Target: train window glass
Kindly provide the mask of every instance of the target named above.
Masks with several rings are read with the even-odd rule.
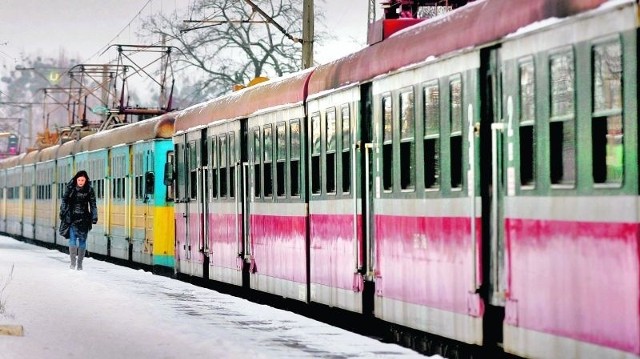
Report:
[[[167,190],[166,195],[168,201],[173,201],[175,198],[175,188],[174,183],[176,182],[172,182],[172,183],[166,186]],[[174,168],[174,164],[175,158],[174,152],[170,151],[169,151],[166,156],[166,160],[169,164],[170,168]]]
[[[189,173],[189,182],[188,186],[189,194],[190,199],[197,199],[197,182],[198,178],[197,173],[197,169],[198,165],[197,160],[197,154],[196,141],[190,141],[187,148],[188,155],[188,159],[187,166]]]
[[[175,195],[177,199],[184,198],[186,193],[185,162],[185,158],[184,153],[185,147],[183,143],[179,143],[175,148],[176,159],[175,163],[176,167],[176,191]]]
[[[535,174],[535,159],[534,134],[535,112],[535,70],[533,61],[529,59],[519,64],[520,100],[520,116],[519,139],[520,149],[519,147],[520,161],[520,180],[522,186],[532,188],[534,184]]]
[[[400,168],[400,181],[401,189],[405,190],[410,189],[415,189],[415,126],[414,103],[414,96],[413,89],[400,93]]]
[[[425,189],[435,189],[439,188],[440,169],[440,156],[439,152],[440,136],[440,93],[438,83],[439,82],[435,81],[426,85],[424,89],[424,173],[424,182]]]
[[[463,158],[462,144],[462,82],[459,77],[450,82],[450,131],[450,149],[449,153],[450,169],[450,180],[451,188],[462,188],[462,156]]]
[[[320,140],[321,136],[320,129],[320,114],[314,114],[311,119],[311,137],[312,141],[311,156],[311,167],[312,165],[311,174],[311,190],[313,194],[320,194],[321,190],[320,156],[321,152],[321,145]]]
[[[351,176],[352,166],[350,153],[351,145],[350,116],[350,109],[348,103],[341,108],[342,132],[341,131],[342,140],[342,157],[341,161],[342,167],[342,190],[344,194],[349,193],[351,189]]]
[[[285,179],[286,177],[285,173],[286,157],[287,157],[286,150],[287,145],[286,138],[286,123],[278,123],[276,129],[276,162],[276,186],[277,186],[276,190],[277,196],[281,197],[286,195],[286,183]]]
[[[593,181],[597,184],[610,184],[619,185],[623,183],[624,167],[622,104],[622,54],[620,42],[617,41],[593,46],[593,102],[594,113],[592,119],[592,159]]]
[[[337,148],[336,133],[336,112],[335,108],[331,108],[327,109],[325,118],[326,122],[326,184],[327,188],[326,189],[327,193],[336,194],[336,152]]]
[[[272,168],[273,146],[272,130],[272,126],[270,124],[264,126],[263,130],[264,152],[264,158],[263,156],[264,164],[264,197],[271,197],[273,193],[273,181]]]
[[[573,53],[570,51],[550,56],[551,94],[551,100],[550,143],[549,161],[550,165],[550,178],[552,184],[574,185],[575,181],[576,160],[574,107],[574,99],[575,89],[574,82],[575,74]]]
[[[228,143],[226,134],[224,134],[219,136],[219,167],[220,197],[227,197],[228,195]]]
[[[393,187],[393,123],[392,100],[390,94],[382,97],[382,102],[383,144],[382,148],[383,160],[382,168],[383,184],[384,191],[391,191]]]
[[[300,160],[301,152],[300,129],[300,119],[295,119],[290,121],[290,153],[290,178],[291,188],[290,192],[292,197],[296,197],[300,195],[300,187],[299,183],[300,173]]]
[[[210,170],[211,176],[211,183],[209,191],[210,193],[210,197],[212,200],[218,197],[218,179],[219,175],[218,170],[219,163],[218,156],[218,143],[217,138],[218,137],[214,136],[210,138],[210,162],[211,172]]]
[[[235,166],[236,160],[235,139],[235,135],[232,131],[228,133],[229,143],[229,149],[228,153],[229,163],[229,197],[234,199],[235,195]]]
[[[261,172],[260,168],[261,160],[261,152],[260,131],[258,127],[253,130],[253,168],[254,190],[254,197],[260,197],[261,191]]]

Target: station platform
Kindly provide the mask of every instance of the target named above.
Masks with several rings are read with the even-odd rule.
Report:
[[[49,358],[248,358],[426,358],[412,350],[349,332],[293,313],[273,308],[169,278],[89,258],[85,259],[83,271],[71,270],[67,254],[18,241],[12,238],[0,236],[0,329],[0,359]]]

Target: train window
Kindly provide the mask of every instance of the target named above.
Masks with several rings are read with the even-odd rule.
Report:
[[[24,199],[26,200],[30,200],[31,198],[31,186],[27,185],[25,186],[24,187]]]
[[[185,167],[185,146],[183,142],[175,146],[176,162],[175,160],[176,168],[176,184],[177,184],[175,196],[179,199],[185,196],[186,192],[186,181],[185,174],[186,176]]]
[[[624,164],[623,147],[622,94],[622,54],[620,42],[616,41],[593,46],[593,105],[594,111],[592,119],[592,159],[593,181],[597,184],[605,183],[618,185],[622,184]]]
[[[174,183],[176,183],[172,181],[171,183],[166,185],[167,190],[166,195],[167,200],[172,202],[175,198],[175,188]],[[170,151],[168,151],[166,156],[166,160],[169,165],[169,168],[173,168],[175,159],[174,152]],[[101,185],[100,187],[102,188],[102,180],[100,181]]]
[[[320,114],[314,114],[311,119],[311,137],[312,141],[311,156],[311,190],[313,194],[319,194],[321,191],[321,182],[320,163],[321,145],[320,140],[321,136],[320,127]]]
[[[342,106],[341,113],[342,130],[341,134],[342,138],[342,157],[341,161],[342,167],[342,189],[343,193],[349,193],[351,189],[351,173],[352,169],[351,156],[350,148],[351,150],[350,109],[348,104]]]
[[[440,136],[440,93],[438,83],[439,82],[435,81],[426,85],[424,89],[424,173],[424,183],[425,189],[435,189],[439,188],[440,169],[440,156],[439,152]]]
[[[229,146],[228,157],[229,161],[228,165],[229,169],[229,197],[234,199],[235,195],[235,166],[236,160],[235,139],[235,135],[232,131],[228,133],[229,142]]]
[[[261,189],[261,173],[260,169],[261,159],[261,152],[260,131],[258,127],[253,130],[253,165],[254,187],[254,197],[260,197]]]
[[[383,189],[390,192],[393,188],[393,123],[392,100],[391,95],[385,95],[382,99],[382,112],[383,116],[382,120],[383,126],[383,144],[382,148],[383,160],[382,170],[383,182]]]
[[[264,158],[263,156],[264,164],[264,197],[271,197],[273,193],[273,182],[272,167],[273,147],[272,128],[271,124],[269,124],[264,126],[263,130],[264,152]]]
[[[462,188],[462,171],[463,163],[462,159],[463,155],[462,150],[462,121],[463,117],[462,98],[462,82],[459,76],[456,78],[450,81],[450,149],[449,153],[450,169],[450,180],[451,188]]]
[[[336,112],[335,108],[331,108],[327,109],[325,118],[326,122],[326,184],[327,188],[326,189],[327,193],[336,194],[336,152],[337,148],[336,133]]]
[[[278,123],[276,129],[276,174],[276,192],[278,197],[286,196],[286,183],[285,179],[286,177],[285,173],[286,157],[287,159],[286,150],[287,145],[286,138],[286,123]]]
[[[220,197],[228,197],[228,175],[227,177],[228,169],[228,145],[226,133],[219,136],[219,173],[220,191],[219,193]]]
[[[290,172],[291,194],[292,197],[296,197],[300,195],[300,187],[299,183],[300,173],[301,141],[300,136],[300,119],[295,119],[290,121],[290,147],[291,145],[290,154]]]
[[[196,199],[198,187],[197,186],[198,182],[197,169],[198,165],[197,160],[197,148],[196,141],[190,141],[187,148],[188,154],[188,159],[187,166],[189,173],[189,185],[188,183],[189,197],[191,199]]]
[[[210,137],[210,154],[211,180],[210,178],[211,183],[209,187],[210,199],[212,200],[218,198],[218,179],[219,175],[218,168],[219,164],[218,153],[218,145],[217,136]]]
[[[535,70],[533,61],[530,58],[519,64],[520,100],[520,115],[519,138],[520,147],[519,151],[520,155],[520,180],[522,186],[527,186],[531,188],[534,184],[535,174],[535,152],[534,141],[535,105]]]
[[[403,190],[415,188],[415,131],[414,96],[413,89],[400,93],[400,168],[400,185]]]
[[[574,65],[574,57],[572,52],[568,51],[551,56],[550,60],[551,90],[551,113],[552,117],[550,121],[550,148],[549,157],[551,183],[571,185],[575,184],[575,175],[576,163],[574,107],[574,99],[575,89],[574,80],[575,76]]]

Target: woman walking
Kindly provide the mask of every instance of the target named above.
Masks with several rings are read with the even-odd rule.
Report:
[[[69,250],[71,262],[70,268],[75,270],[77,265],[77,270],[82,270],[82,264],[86,249],[86,241],[88,232],[92,229],[92,225],[97,223],[98,217],[95,194],[86,171],[82,170],[77,172],[73,178],[67,184],[66,189],[62,199],[60,210],[60,220],[69,224]]]

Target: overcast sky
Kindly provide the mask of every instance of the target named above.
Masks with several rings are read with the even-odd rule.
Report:
[[[83,63],[104,63],[109,59],[100,60],[93,55],[100,52],[109,44],[139,44],[135,36],[140,19],[160,11],[171,14],[175,9],[187,7],[193,1],[183,0],[0,0],[0,63],[5,63],[9,69],[22,63],[22,54],[57,58],[61,49],[65,49],[68,56],[80,58]],[[366,42],[367,12],[368,0],[343,1],[345,0],[315,0],[315,14],[323,13],[327,27],[339,41],[330,41],[323,47],[315,46],[315,60],[323,63],[345,55],[362,47]]]

